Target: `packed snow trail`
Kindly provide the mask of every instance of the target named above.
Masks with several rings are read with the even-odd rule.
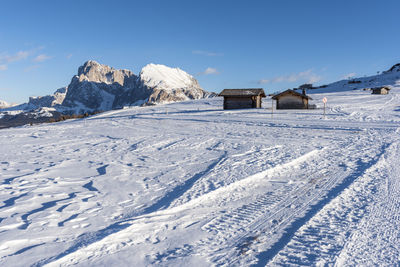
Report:
[[[221,265],[225,266],[256,265],[362,263],[361,255],[369,249],[369,245],[377,236],[383,255],[370,253],[370,262],[396,263],[398,217],[393,216],[387,225],[388,231],[378,225],[392,211],[397,212],[397,162],[399,117],[397,88],[390,95],[375,97],[359,91],[343,92],[329,95],[329,113],[323,118],[321,110],[277,110],[271,118],[270,109],[223,111],[221,99],[213,99],[107,112],[87,119],[0,130],[1,153],[0,160],[0,263],[7,266],[110,265]],[[390,246],[385,247],[385,238],[391,239]],[[324,95],[315,95],[316,102]],[[361,105],[366,100],[369,106]]]
[[[367,210],[367,215],[363,217],[356,230],[352,232],[351,236],[338,256],[336,260],[337,264],[346,264],[353,265],[358,264],[367,265],[390,265],[395,262],[400,263],[400,236],[399,232],[400,226],[400,202],[399,198],[400,192],[400,161],[398,156],[400,152],[400,142],[396,141],[389,147],[387,152],[381,160],[375,170],[371,170],[368,177],[372,181],[380,181],[366,189],[373,190],[373,194],[369,200],[371,203]],[[400,131],[396,131],[398,135]]]

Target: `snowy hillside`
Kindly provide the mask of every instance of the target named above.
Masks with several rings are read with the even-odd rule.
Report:
[[[389,70],[376,75],[365,77],[353,78],[332,83],[327,85],[323,88],[310,90],[309,92],[320,93],[325,93],[343,91],[362,89],[370,89],[375,87],[384,86],[400,86],[400,64],[393,65]]]
[[[381,265],[392,266],[398,264],[400,252],[400,179],[400,115],[400,88],[394,86],[389,95],[374,95],[362,90],[312,95],[314,103],[321,107],[323,97],[328,97],[328,110],[325,118],[320,110],[276,110],[271,114],[270,101],[264,101],[264,109],[223,111],[221,98],[208,99],[145,107],[135,107],[107,112],[84,119],[0,130],[0,180],[2,188],[0,192],[0,265],[5,266],[62,266],[74,264],[81,266],[190,266],[309,265]]]

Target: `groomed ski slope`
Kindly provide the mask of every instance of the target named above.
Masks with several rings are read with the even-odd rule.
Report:
[[[74,264],[78,266],[217,266],[345,265],[395,265],[400,263],[400,114],[400,89],[394,87],[388,95],[371,95],[366,91],[351,91],[311,95],[320,108],[323,96],[328,98],[327,116],[323,117],[322,110],[275,110],[272,116],[269,101],[264,101],[264,109],[223,111],[221,98],[111,111],[84,119],[0,130],[0,265],[5,266],[62,266]]]

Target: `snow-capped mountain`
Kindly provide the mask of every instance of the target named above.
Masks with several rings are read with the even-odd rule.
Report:
[[[182,70],[178,68],[170,68],[166,66],[157,64],[147,64],[142,70],[139,75],[140,81],[143,87],[149,88],[152,92],[148,98],[148,102],[153,103],[173,102],[186,100],[203,98],[208,95],[200,86],[195,78]]]
[[[138,76],[128,70],[118,70],[103,64],[90,60],[78,69],[78,74],[73,77],[68,89],[65,99],[61,105],[74,109],[79,113],[97,110],[108,110],[121,107],[125,105],[134,105],[162,103],[204,98],[210,94],[202,89],[195,78],[178,68],[171,68],[163,65],[149,64],[143,68]]]

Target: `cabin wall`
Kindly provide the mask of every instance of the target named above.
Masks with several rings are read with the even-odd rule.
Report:
[[[261,96],[257,96],[256,101],[256,108],[261,108],[262,102],[262,100]]]
[[[373,89],[372,92],[372,94],[383,94],[381,95],[385,94],[388,94],[388,90],[384,89]]]
[[[308,107],[308,99],[297,96],[291,95],[282,95],[277,101],[277,109],[307,109]]]
[[[224,109],[240,109],[255,108],[256,106],[256,104],[252,97],[224,97]]]

